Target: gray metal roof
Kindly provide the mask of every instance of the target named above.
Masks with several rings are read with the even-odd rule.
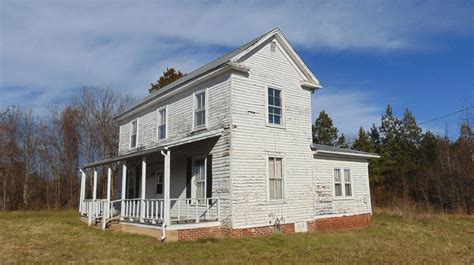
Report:
[[[313,144],[311,145],[312,149],[324,151],[340,153],[344,153],[351,154],[367,156],[379,157],[379,155],[372,153],[359,151],[346,148],[342,148],[331,146],[319,144]]]
[[[154,98],[167,93],[171,91],[175,88],[192,80],[210,71],[218,68],[226,64],[234,57],[241,53],[264,37],[268,34],[278,28],[276,28],[263,34],[258,37],[234,50],[199,68],[187,74],[175,81],[167,85],[162,88],[147,95],[144,99],[137,103],[132,106],[132,107],[116,116],[115,119],[123,115],[139,106],[144,104]]]

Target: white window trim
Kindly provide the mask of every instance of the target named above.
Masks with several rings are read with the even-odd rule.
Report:
[[[206,130],[208,126],[208,112],[209,106],[208,95],[208,89],[206,88],[197,91],[193,93],[192,100],[192,124],[193,132],[195,131]],[[205,94],[205,98],[204,96],[205,104],[205,109],[204,107],[205,115],[205,124],[198,127],[196,127],[195,122],[195,113],[196,99],[196,95],[204,92]]]
[[[283,88],[281,86],[273,84],[267,84],[265,87],[265,124],[267,127],[271,127],[276,128],[285,129],[286,124],[285,119],[286,114],[285,111],[285,92]],[[269,114],[268,107],[269,109],[268,93],[268,89],[270,88],[280,90],[281,100],[281,123],[279,124],[270,123],[269,120]]]
[[[129,132],[129,150],[133,150],[137,148],[139,145],[139,120],[138,118],[131,121],[130,120],[129,127],[130,125]],[[132,123],[136,121],[137,125],[136,142],[136,146],[132,147],[132,132],[133,128]]]
[[[206,199],[207,197],[207,156],[195,156],[197,157],[192,157],[192,161],[191,170],[192,174],[191,181],[191,199],[198,199],[196,196],[197,188],[197,187],[195,184],[194,165],[196,160],[204,160],[204,198],[202,199]],[[191,200],[193,201],[190,203],[194,204],[195,202],[195,200]]]
[[[286,159],[284,154],[278,153],[271,153],[266,155],[266,162],[265,160],[266,168],[266,197],[267,203],[286,203],[287,201],[286,191],[287,187],[286,175]],[[282,160],[282,199],[270,199],[270,186],[269,165],[269,159],[271,158],[281,158]]]
[[[354,183],[352,173],[352,169],[347,167],[334,167],[332,170],[332,182],[333,198],[336,200],[342,200],[353,199],[354,194],[354,190],[353,183]],[[335,169],[339,169],[341,173],[341,188],[342,196],[336,196],[335,185],[335,179],[334,181],[335,173]],[[351,196],[346,196],[345,189],[345,184],[346,184],[344,176],[344,170],[349,170],[350,177],[351,181],[350,180],[351,188]]]
[[[157,141],[160,142],[166,141],[168,138],[168,129],[169,125],[168,110],[168,105],[167,105],[157,109]],[[161,139],[158,137],[160,136],[159,133],[160,119],[160,111],[163,111],[161,110],[165,110],[166,113],[165,117],[166,121],[165,126],[165,138]]]

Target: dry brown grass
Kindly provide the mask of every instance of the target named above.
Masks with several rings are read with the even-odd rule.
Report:
[[[0,213],[0,263],[128,263],[148,264],[152,263],[183,264],[195,263],[199,264],[246,263],[278,263],[311,264],[316,262],[357,263],[451,263],[455,262],[474,263],[474,220],[468,217],[445,215],[424,215],[416,216],[395,210],[379,209],[374,216],[374,223],[368,228],[347,231],[288,235],[278,235],[240,239],[206,239],[190,242],[161,243],[153,238],[111,231],[104,231],[89,228],[80,222],[76,212],[22,212]]]

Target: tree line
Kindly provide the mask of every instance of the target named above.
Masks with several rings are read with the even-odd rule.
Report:
[[[52,106],[49,110],[41,114],[34,114],[32,110],[10,107],[5,110],[0,109],[0,211],[39,209],[67,209],[77,207],[80,187],[80,179],[78,173],[78,165],[116,156],[118,155],[119,129],[118,124],[113,118],[130,107],[135,99],[108,88],[94,87],[84,87],[77,94],[67,99],[65,103]],[[150,85],[149,93],[156,91],[185,75],[186,74],[171,68],[167,68],[156,82]],[[106,193],[106,178],[98,177],[98,198],[103,198]],[[111,165],[112,171],[112,197],[115,197],[117,175],[118,171],[117,165]],[[90,176],[87,180],[86,197],[91,198],[92,182]],[[105,169],[101,168],[98,176],[105,176]],[[88,177],[93,173],[88,171]]]
[[[48,112],[41,115],[35,115],[31,109],[23,109],[12,107],[8,108],[0,114],[0,210],[5,211],[23,209],[59,209],[77,207],[80,182],[77,169],[80,163],[89,162],[116,155],[118,151],[118,124],[113,120],[114,116],[127,109],[132,102],[131,98],[119,94],[110,89],[93,87],[84,88],[76,95],[70,98],[67,104],[53,106]],[[99,192],[104,192],[105,184],[99,182]]]
[[[440,210],[444,212],[454,212],[471,214],[474,208],[474,136],[472,128],[473,117],[466,116],[462,120],[460,127],[460,136],[454,140],[435,134],[430,131],[423,132],[412,113],[407,109],[401,118],[395,116],[390,104],[383,115],[379,126],[374,125],[367,130],[361,127],[354,142],[350,145],[352,149],[379,154],[382,158],[372,160],[369,165],[371,193],[373,200],[377,206],[396,207],[412,206]],[[313,142],[342,147],[348,147],[344,135],[338,136],[338,130],[334,127],[331,119],[326,112],[322,111],[313,126]]]
[[[31,109],[9,108],[0,112],[0,205],[1,211],[36,209],[60,209],[77,207],[79,194],[79,177],[77,167],[81,164],[116,156],[118,152],[119,124],[112,118],[130,107],[134,100],[111,89],[95,87],[86,87],[67,100],[65,104],[52,106],[50,111],[35,115]],[[380,154],[382,158],[373,160],[369,164],[372,198],[377,206],[393,206],[401,203],[437,209],[447,212],[460,212],[471,214],[474,207],[474,138],[472,128],[472,117],[463,118],[460,128],[460,136],[455,140],[435,134],[429,131],[423,132],[412,113],[407,110],[401,118],[394,116],[392,107],[388,106],[378,126],[374,125],[367,130],[360,128],[358,135],[354,142],[348,143],[344,134],[340,134],[327,113],[322,111],[313,126],[313,142]],[[170,67],[158,81],[151,85],[150,94],[184,75]],[[99,198],[104,197],[106,187],[105,178],[99,178],[98,188]],[[112,192],[116,191],[116,182],[117,168],[115,164],[112,168]],[[87,192],[91,192],[92,180],[88,177]],[[98,174],[105,177],[104,170]]]

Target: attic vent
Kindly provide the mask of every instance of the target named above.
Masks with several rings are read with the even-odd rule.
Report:
[[[271,52],[275,52],[276,50],[276,42],[272,41],[274,42],[271,42],[270,49],[271,47]]]

